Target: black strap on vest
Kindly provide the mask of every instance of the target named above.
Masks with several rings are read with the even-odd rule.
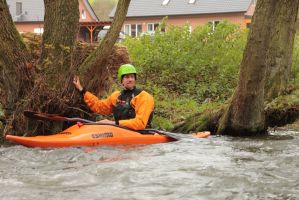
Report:
[[[135,118],[136,114],[135,109],[132,107],[131,102],[132,99],[143,91],[143,90],[135,88],[132,90],[123,90],[117,99],[117,102],[115,107],[113,107],[113,113],[116,124],[119,124],[119,120],[122,120]],[[153,113],[151,113],[151,114],[148,121],[148,125],[150,125],[151,122],[153,117]]]

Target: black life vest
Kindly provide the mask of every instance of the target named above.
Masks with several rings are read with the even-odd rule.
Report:
[[[123,90],[117,99],[116,105],[113,108],[113,113],[116,124],[119,124],[119,120],[123,120],[135,118],[136,114],[135,110],[131,104],[131,100],[136,96],[142,92],[142,90],[140,89],[135,88],[132,90]],[[152,112],[148,120],[147,127],[151,127],[150,126],[153,116],[153,112]]]

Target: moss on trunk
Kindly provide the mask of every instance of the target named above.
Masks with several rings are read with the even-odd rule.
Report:
[[[222,117],[218,130],[218,134],[232,134],[234,135],[239,132],[247,135],[250,134],[254,134],[265,130],[263,106],[264,98],[264,90],[266,67],[265,59],[270,42],[269,37],[272,23],[271,19],[271,15],[277,3],[274,3],[270,0],[260,0],[257,4],[250,32],[249,31],[248,39],[241,66],[238,85],[234,94],[231,102],[225,113]]]
[[[290,1],[280,2],[281,5],[279,9],[274,10],[272,17],[275,22],[275,26],[272,27],[272,34],[270,37],[271,40],[269,50],[267,54],[267,66],[268,68],[266,76],[265,95],[265,99],[269,101],[283,93],[287,87],[289,82],[291,72],[292,60],[292,55],[296,30],[295,26],[297,18],[298,6],[298,0]]]
[[[73,52],[75,47],[77,35],[79,30],[79,5],[78,0],[71,0],[67,1],[63,0],[44,0],[45,8],[45,23],[42,44],[42,49],[40,58],[39,63],[39,67],[44,74],[44,80],[48,83],[49,87],[56,88],[61,88],[61,84],[65,83],[66,77],[69,77],[69,72],[71,65]]]
[[[265,114],[265,119],[266,127],[275,127],[284,126],[290,124],[299,120],[299,89],[295,89],[290,94],[282,95],[276,98],[272,101],[264,106]],[[190,132],[210,130],[214,134],[216,134],[220,118],[223,117],[228,104],[215,108],[212,110],[206,110],[202,112],[189,117],[184,122],[177,125],[172,131],[186,133]],[[230,135],[247,136],[242,132],[238,132],[236,133],[228,133]],[[265,133],[263,132],[256,132],[256,134],[261,133]]]
[[[288,39],[293,41],[295,38],[289,38],[281,37],[282,34],[288,31],[293,31],[294,25],[295,25],[293,21],[284,22],[291,24],[288,26],[283,26],[289,30],[278,32],[281,18],[290,18],[294,11],[290,12],[284,12],[288,9],[298,9],[298,0],[294,1],[275,0],[258,0],[252,24],[248,37],[248,39],[241,66],[238,85],[232,97],[231,103],[228,106],[219,123],[218,134],[243,135],[254,135],[264,133],[268,130],[265,121],[264,103],[265,95],[265,85],[269,76],[267,71],[275,69],[268,66],[271,59],[277,59],[277,52],[273,49],[278,43],[274,38],[284,38],[286,43]],[[279,15],[274,17],[273,18],[273,13]],[[289,50],[285,52],[291,53]],[[268,57],[268,60],[264,59]]]
[[[33,84],[32,77],[32,73],[30,68],[27,67],[31,59],[25,45],[14,24],[9,11],[8,6],[5,0],[0,0],[0,19],[1,23],[0,30],[0,68],[1,72],[0,81],[0,88],[1,86],[0,95],[1,93],[0,101],[3,106],[5,113],[6,122],[4,126],[4,134],[11,131],[14,125],[13,123],[15,119],[19,117],[15,110],[23,103],[19,100],[23,98],[29,93],[31,89]]]

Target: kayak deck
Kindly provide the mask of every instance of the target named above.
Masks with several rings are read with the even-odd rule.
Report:
[[[28,147],[53,148],[65,147],[78,146],[87,146],[110,145],[130,145],[147,144],[164,143],[169,142],[176,141],[176,139],[166,135],[152,133],[146,134],[142,134],[135,131],[129,130],[114,126],[104,125],[82,125],[84,126],[73,125],[67,129],[54,135],[42,136],[26,137],[20,136],[6,135],[6,139]]]
[[[111,145],[134,145],[151,144],[173,142],[179,139],[169,133],[162,134],[165,132],[152,129],[148,129],[146,134],[120,127],[111,125],[87,124],[78,124],[70,127],[61,132],[52,135],[27,137],[22,136],[6,135],[6,139],[28,147],[51,148],[56,148],[78,146],[88,146]],[[205,131],[192,134],[193,137],[200,138],[205,138],[210,135],[210,131]]]

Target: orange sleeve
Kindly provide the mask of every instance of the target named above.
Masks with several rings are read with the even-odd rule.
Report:
[[[84,100],[87,105],[90,109],[92,111],[99,114],[108,115],[112,113],[112,109],[115,104],[116,104],[116,100],[120,93],[121,92],[117,91],[111,94],[107,99],[101,100],[97,97],[91,93],[87,91],[84,95]]]
[[[143,91],[131,100],[131,105],[134,107],[136,115],[135,118],[126,120],[121,120],[119,121],[119,125],[123,126],[136,130],[141,130],[145,129],[149,118],[154,109],[154,98],[148,93],[144,91]]]

